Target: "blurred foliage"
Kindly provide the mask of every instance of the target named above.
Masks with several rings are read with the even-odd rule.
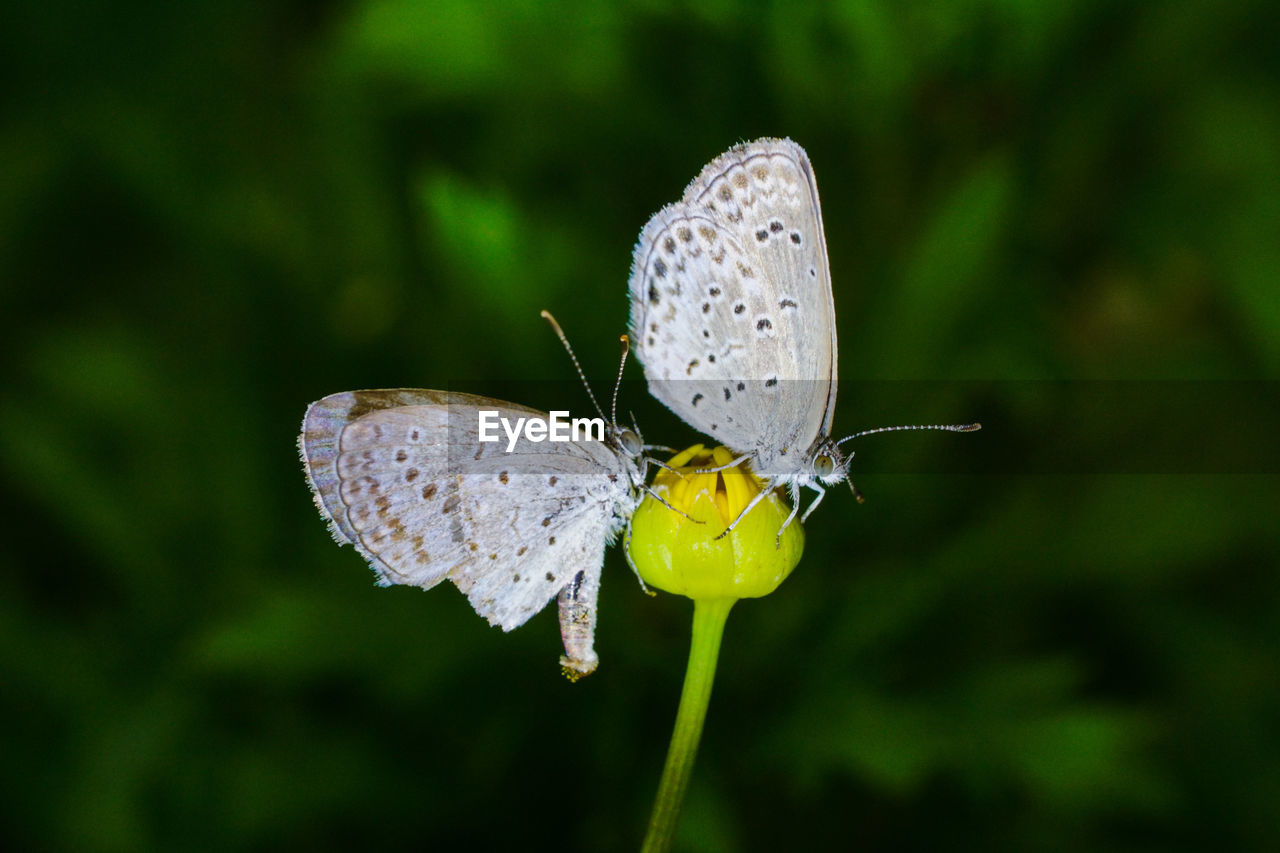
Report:
[[[0,16],[0,271],[0,456],[9,544],[0,585],[0,828],[9,849],[632,849],[639,841],[674,714],[690,625],[687,601],[643,596],[615,548],[604,571],[596,675],[574,686],[558,677],[559,632],[549,611],[509,636],[487,627],[452,588],[375,590],[358,555],[334,547],[310,503],[292,444],[306,403],[334,390],[409,385],[486,392],[500,381],[571,378],[564,355],[536,312],[554,309],[593,376],[607,384],[624,326],[630,250],[642,224],[712,157],[740,139],[786,134],[805,145],[820,177],[840,328],[841,375],[854,379],[1276,379],[1280,361],[1280,17],[1264,2],[1131,3],[995,0],[925,3],[413,2],[233,2],[10,4]],[[894,420],[985,420],[983,434],[889,436],[925,470],[955,455],[997,461],[1001,475],[862,475],[866,507],[834,494],[808,524],[806,558],[778,594],[735,609],[680,839],[686,850],[716,851],[855,845],[861,850],[1274,850],[1280,847],[1280,639],[1276,476],[1019,474],[995,414],[1036,407],[1028,398],[951,395]],[[623,398],[651,437],[680,447],[698,439],[636,388]],[[1061,428],[1096,445],[1110,440],[1104,416]],[[839,428],[865,428],[857,399],[842,394]],[[1177,430],[1178,410],[1150,414]]]

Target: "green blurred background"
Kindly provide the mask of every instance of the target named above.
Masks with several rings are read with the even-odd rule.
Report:
[[[406,385],[490,392],[513,380],[552,380],[572,394],[568,361],[537,312],[555,310],[591,374],[607,384],[625,325],[630,251],[641,226],[714,156],[741,139],[787,134],[807,148],[820,180],[839,323],[842,378],[888,380],[1275,380],[1280,368],[1280,21],[1267,2],[1130,3],[990,0],[938,3],[407,2],[23,3],[0,12],[0,365],[0,467],[7,492],[5,569],[0,579],[0,837],[21,849],[632,849],[638,845],[661,766],[687,653],[689,602],[642,596],[616,548],[605,563],[595,676],[572,686],[558,676],[554,607],[509,636],[485,625],[453,588],[378,590],[357,554],[334,546],[310,502],[293,443],[306,403],[335,390]],[[706,852],[848,845],[861,851],[1280,850],[1280,582],[1276,578],[1278,477],[1021,470],[999,418],[1034,406],[1008,381],[985,395],[959,390],[928,410],[889,412],[888,421],[983,419],[981,435],[912,434],[866,440],[858,457],[895,453],[919,473],[856,476],[867,505],[838,490],[809,522],[806,557],[776,595],[735,609],[678,846]],[[652,438],[683,446],[697,439],[635,386],[624,397]],[[1111,441],[1105,414],[1031,436],[1044,445]],[[837,425],[845,431],[886,423],[851,392],[842,395]],[[1184,412],[1147,413],[1173,429]]]

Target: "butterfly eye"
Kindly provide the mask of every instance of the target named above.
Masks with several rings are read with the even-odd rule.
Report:
[[[618,442],[621,447],[628,455],[637,456],[643,452],[643,445],[642,441],[636,433],[629,429],[622,429],[618,435]]]
[[[813,460],[813,470],[815,475],[821,479],[829,477],[835,471],[835,464],[831,457],[825,454],[820,454]]]

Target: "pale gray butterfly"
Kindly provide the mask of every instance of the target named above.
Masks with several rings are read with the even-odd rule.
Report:
[[[495,412],[489,423],[548,417],[546,413],[503,401],[454,392],[412,389],[348,391],[331,395],[308,406],[298,444],[315,501],[339,544],[350,544],[370,563],[380,585],[405,584],[431,588],[446,578],[456,584],[478,613],[507,632],[521,625],[557,596],[564,649],[561,665],[571,680],[593,672],[599,661],[593,645],[603,550],[628,523],[643,490],[646,467],[641,438],[632,430],[610,424],[601,440],[533,441],[525,431],[510,443],[504,433],[498,441],[482,441],[480,411]]]
[[[834,441],[830,436],[836,401],[837,347],[834,305],[818,192],[812,168],[804,149],[788,139],[767,138],[736,146],[710,162],[686,189],[681,200],[660,210],[644,227],[636,247],[630,278],[631,329],[651,393],[691,425],[740,453],[771,486],[787,486],[794,507],[783,528],[795,517],[802,485],[818,492],[802,520],[820,503],[826,486],[845,480],[849,470],[838,445],[856,436]],[[973,430],[975,425],[890,427],[859,434],[899,429]]]

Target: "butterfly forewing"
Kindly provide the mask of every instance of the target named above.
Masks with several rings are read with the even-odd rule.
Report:
[[[766,139],[736,147],[710,163],[686,190],[683,199],[654,215],[641,234],[631,274],[632,330],[652,393],[688,422],[740,452],[752,455],[759,474],[783,479],[807,462],[805,451],[829,430],[834,409],[836,346],[834,312],[819,200],[811,166],[802,148],[788,140]]]
[[[479,413],[483,408],[514,424],[519,418],[546,418],[545,413],[501,401],[450,392],[403,389],[333,394],[309,407],[299,444],[317,502],[339,542],[350,542],[365,556],[383,584],[410,584],[428,588],[447,578],[455,583],[481,615],[505,630],[520,626],[559,592],[568,660],[582,673],[595,667],[591,646],[595,604],[604,549],[634,509],[640,475],[633,460],[610,443],[598,441],[534,442],[520,438],[510,449],[505,434],[493,443],[479,441]]]

